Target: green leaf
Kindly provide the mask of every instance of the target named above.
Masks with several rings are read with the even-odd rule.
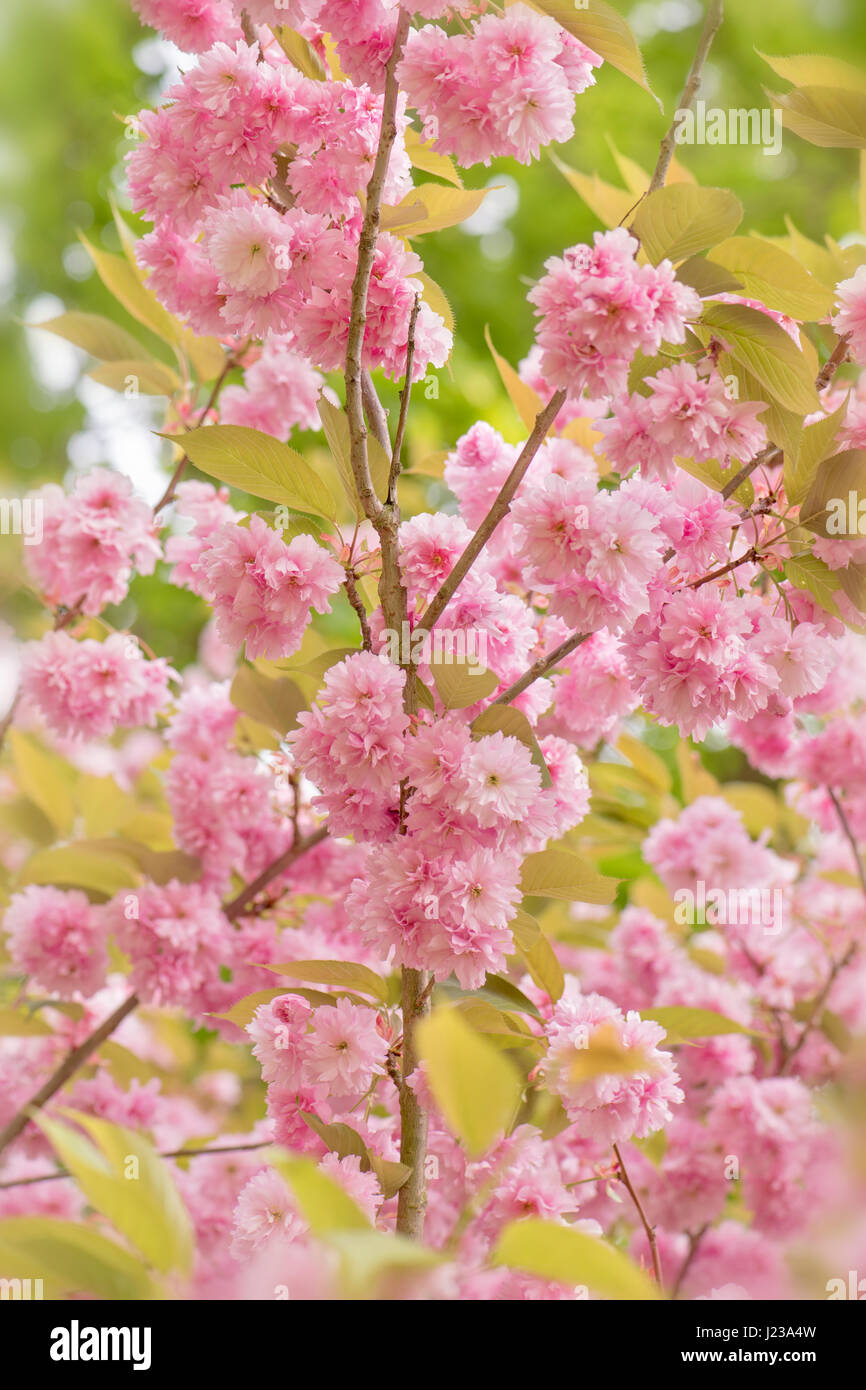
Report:
[[[740,236],[731,238],[714,247],[709,254],[709,260],[729,270],[742,282],[744,295],[757,299],[768,307],[800,320],[819,320],[833,311],[834,295],[810,274],[791,254],[755,236]]]
[[[738,199],[726,189],[708,188],[682,183],[663,187],[648,195],[641,203],[631,223],[630,230],[638,237],[649,260],[655,264],[666,258],[675,263],[690,257],[730,236],[742,220],[743,208]]]
[[[243,426],[216,425],[191,430],[178,441],[197,468],[224,483],[299,511],[333,520],[335,516],[335,504],[327,487],[308,463],[295,451],[266,433]]]
[[[490,333],[489,326],[485,325],[485,340],[493,357],[509,398],[527,431],[531,431],[545,404],[535,390],[521,379],[518,373],[495,349]]]
[[[124,862],[132,861],[148,879],[158,884],[164,884],[174,879],[184,883],[197,881],[201,876],[201,865],[198,858],[180,850],[156,850],[141,841],[121,836],[77,842],[82,847],[91,852],[119,855]]]
[[[858,91],[866,91],[866,72],[837,58],[821,55],[808,55],[781,57],[770,56],[756,49],[758,54],[777,74],[797,87],[818,86],[833,87]]]
[[[757,783],[741,782],[727,782],[722,785],[720,792],[721,797],[742,815],[744,825],[750,834],[757,838],[768,828],[775,830],[778,826],[782,809],[779,801],[770,789]]]
[[[189,1214],[174,1184],[168,1166],[144,1137],[122,1126],[73,1110],[63,1110],[63,1114],[85,1130],[90,1138],[44,1114],[34,1117],[91,1205],[104,1216],[161,1272],[177,1271],[187,1275],[191,1269],[195,1242]]]
[[[127,859],[119,855],[91,849],[83,842],[39,851],[26,861],[17,877],[17,887],[31,883],[51,885],[66,888],[81,888],[104,899],[112,897],[123,889],[134,887],[139,883],[139,875],[134,865]]]
[[[474,1031],[454,1009],[438,1009],[420,1023],[418,1030],[419,1051],[434,1098],[446,1121],[472,1157],[480,1157],[510,1127],[519,1106],[522,1088],[518,1073],[496,1048]]]
[[[23,1037],[52,1036],[52,1029],[41,1019],[36,1015],[27,1011],[9,1006],[0,1006],[0,1036],[15,1037]]]
[[[83,235],[79,234],[81,240],[88,252],[105,287],[134,318],[166,342],[176,347],[183,337],[183,329],[177,320],[164,309],[150,290],[145,286],[134,268],[125,257],[106,252],[91,245]]]
[[[209,383],[219,376],[226,364],[226,353],[217,338],[195,335],[187,327],[182,327],[180,347],[191,363],[200,383]]]
[[[828,1039],[840,1052],[845,1053],[851,1049],[852,1043],[852,1034],[844,1020],[836,1013],[825,1008],[821,1013],[820,1024],[821,1030]]]
[[[536,920],[521,908],[510,925],[519,951],[536,986],[546,992],[553,1003],[557,1002],[564,990],[565,982],[563,972],[552,946]]]
[[[174,329],[174,336],[169,340],[183,358],[188,359],[200,383],[206,383],[215,379],[222,371],[226,362],[226,352],[217,338],[210,336],[199,336],[186,326],[169,316]],[[149,272],[138,264],[135,252],[137,237],[121,214],[113,198],[109,195],[114,221],[126,259],[140,285],[150,294],[148,283]],[[126,357],[140,357],[141,349],[131,354],[127,351],[119,356]]]
[[[424,272],[418,272],[412,277],[421,283],[423,300],[433,312],[439,314],[448,330],[453,334],[455,329],[455,318],[450,302],[439,284]]]
[[[757,310],[739,304],[709,304],[703,309],[702,324],[726,343],[732,357],[746,367],[783,407],[798,414],[807,414],[819,409],[820,405],[809,360],[802,349],[798,349],[786,332],[767,315]]]
[[[182,389],[182,383],[177,373],[167,366],[154,360],[124,359],[107,362],[89,371],[87,375],[96,382],[126,396],[133,397],[139,394],[170,397]]]
[[[634,208],[636,199],[631,193],[601,180],[597,174],[586,175],[574,169],[558,158],[555,154],[550,154],[551,161],[605,227],[610,228],[617,227]]]
[[[413,166],[421,171],[441,178],[458,188],[463,188],[462,178],[452,160],[436,151],[434,142],[424,142],[419,132],[410,126],[404,132],[405,147]]]
[[[323,395],[319,398],[318,409],[324,432],[346,495],[357,518],[362,521],[365,514],[356,489],[351,464],[349,423],[344,410],[336,406]],[[375,492],[381,501],[386,495],[390,470],[390,461],[384,450],[372,433],[368,433],[367,440],[368,463]]]
[[[387,983],[367,966],[355,962],[302,960],[279,964],[272,964],[265,967],[288,978],[321,984],[334,985],[370,996],[385,1005],[388,1001]]]
[[[323,1233],[324,1240],[337,1251],[340,1257],[342,1282],[345,1296],[354,1299],[369,1299],[377,1295],[380,1281],[390,1273],[399,1273],[404,1281],[407,1274],[425,1271],[441,1263],[444,1257],[415,1241],[400,1235],[370,1229],[329,1231]]]
[[[34,802],[53,825],[59,836],[64,838],[71,832],[75,817],[75,806],[71,788],[73,780],[68,765],[56,754],[47,750],[30,735],[12,727],[7,736],[19,789]]]
[[[542,750],[527,717],[520,711],[510,706],[493,704],[489,706],[474,719],[471,726],[472,733],[478,737],[498,732],[517,739],[529,749],[533,762],[539,769],[543,787],[548,788],[553,784]]]
[[[293,1194],[299,1209],[314,1235],[320,1237],[339,1231],[370,1231],[370,1224],[365,1216],[340,1185],[325,1174],[312,1159],[290,1157],[281,1150],[264,1150],[264,1158],[284,1178]]]
[[[140,813],[138,804],[133,796],[122,790],[112,776],[99,777],[81,773],[75,787],[75,799],[88,836],[107,836]]]
[[[633,766],[657,792],[668,793],[672,788],[672,776],[669,768],[662,758],[643,742],[627,734],[622,734],[616,744],[617,750],[630,760]]]
[[[284,996],[288,992],[285,986],[277,986],[256,991],[238,1000],[228,1011],[211,1015],[216,1018],[224,1019],[234,1024],[243,1030],[252,1019],[256,1011],[261,1005],[269,1003],[276,998]]]
[[[270,678],[248,665],[241,665],[233,679],[230,691],[230,699],[233,705],[260,723],[282,735],[286,734],[297,725],[297,715],[308,706],[302,693],[294,681],[286,677]]]
[[[794,457],[786,452],[784,472],[785,491],[789,502],[796,505],[803,504],[816,479],[819,466],[830,453],[837,434],[844,422],[848,407],[847,397],[841,406],[834,412],[814,422],[803,429]],[[804,516],[810,514],[804,509]]]
[[[610,5],[601,0],[587,0],[586,5],[577,9],[571,0],[534,0],[535,7],[555,19],[561,26],[580,40],[606,61],[649,93],[661,108],[661,104],[649,85],[641,53],[631,28],[623,17]]]
[[[847,521],[849,493],[854,492],[857,504],[863,493],[866,480],[866,450],[848,449],[825,458],[817,465],[814,477],[800,509],[800,524],[822,536],[832,538],[836,533],[828,529],[828,522],[833,518],[827,515],[832,502],[843,502]],[[857,530],[859,536],[859,511]]]
[[[131,335],[108,319],[100,315],[76,312],[68,312],[32,326],[52,333],[70,342],[102,361],[115,361],[143,358],[147,351]]]
[[[43,1278],[49,1286],[50,1296],[60,1298],[73,1294],[86,1293],[108,1301],[132,1301],[157,1299],[164,1296],[138,1258],[89,1226],[76,1222],[50,1218],[16,1217],[0,1222],[0,1267],[5,1277]]]
[[[765,90],[774,107],[782,108],[784,126],[808,142],[823,148],[866,148],[866,91],[857,91],[825,86],[808,86],[786,93],[776,93]]]
[[[531,1047],[540,1053],[544,1046],[542,1040],[532,1034],[526,1021],[519,1015],[502,1010],[488,1001],[469,996],[456,1000],[455,1007],[461,1017],[476,1031],[484,1035],[498,1046],[513,1047]]]
[[[661,1025],[667,1033],[666,1044],[672,1045],[694,1038],[703,1038],[729,1034],[742,1034],[757,1036],[756,1032],[714,1011],[700,1008],[676,1007],[672,1006],[640,1010],[642,1018],[654,1021]]]
[[[702,796],[718,796],[720,789],[719,784],[709,771],[705,769],[696,750],[681,740],[675,747],[675,759],[680,779],[683,803],[687,805]]]
[[[374,1171],[386,1200],[394,1196],[405,1183],[412,1171],[407,1165],[383,1159],[378,1155],[370,1151],[361,1136],[348,1125],[341,1122],[326,1124],[314,1114],[301,1111],[300,1115],[305,1124],[317,1134],[331,1151],[341,1158],[353,1155],[361,1159],[361,1171]]]
[[[619,881],[598,874],[594,868],[568,850],[551,848],[531,855],[524,860],[521,879],[521,889],[525,896],[536,896],[605,905],[614,901]]]
[[[621,1300],[655,1300],[661,1297],[658,1288],[630,1258],[609,1244],[565,1226],[541,1219],[532,1218],[509,1224],[503,1232],[493,1254],[493,1263],[519,1269],[544,1279],[588,1288],[606,1298]]]
[[[430,663],[434,681],[439,697],[447,709],[460,709],[468,707],[490,696],[500,684],[499,677],[495,673],[479,663],[471,664],[467,661],[449,660],[450,652],[446,651],[437,652],[434,646]],[[435,629],[431,639],[434,643],[437,636]],[[458,635],[451,633],[452,638]]]
[[[677,267],[676,275],[679,281],[692,287],[703,298],[723,293],[742,293],[743,285],[736,277],[703,255],[695,255],[680,263]]]
[[[413,188],[395,207],[383,207],[380,222],[381,230],[399,236],[410,238],[445,229],[463,222],[476,212],[491,189],[467,189],[460,187],[446,187],[441,184],[426,183]]]
[[[320,81],[325,79],[327,74],[324,65],[312,45],[296,31],[285,25],[276,25],[271,29],[281,48],[295,68],[307,78]]]
[[[434,998],[443,997],[448,1000],[457,1003],[467,1000],[475,1001],[482,1000],[490,1003],[499,1009],[509,1012],[525,1013],[541,1021],[542,1016],[536,1005],[520,990],[504,977],[488,973],[482,988],[472,991],[464,991],[453,976],[436,986]]]

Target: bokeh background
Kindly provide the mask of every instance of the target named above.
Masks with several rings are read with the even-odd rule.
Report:
[[[124,116],[154,102],[190,60],[142,25],[125,0],[20,0],[0,11],[0,329],[0,493],[11,496],[47,480],[61,480],[72,470],[106,462],[130,474],[143,494],[154,501],[161,491],[168,456],[152,431],[160,426],[160,401],[127,399],[88,379],[85,355],[59,339],[25,326],[68,309],[104,313],[134,327],[100,284],[76,232],[111,251],[119,249],[108,198],[123,205]],[[481,414],[514,440],[521,432],[484,342],[486,324],[499,351],[516,364],[532,344],[532,317],[524,295],[548,256],[589,237],[599,224],[546,154],[527,170],[505,162],[468,171],[469,186],[501,185],[469,223],[420,244],[427,270],[446,291],[457,319],[457,342],[449,370],[440,373],[438,401],[427,401],[416,391],[409,446],[417,456],[446,449]],[[649,95],[606,65],[595,90],[578,100],[575,139],[555,152],[573,167],[619,184],[615,150],[651,169],[695,49],[704,7],[700,0],[618,0],[642,45],[652,86],[666,106],[664,116]],[[783,236],[786,212],[804,233],[820,240],[826,230],[843,243],[858,235],[858,160],[856,151],[819,149],[786,132],[781,155],[768,159],[757,146],[680,146],[678,155],[703,183],[733,187],[745,205],[743,229]],[[866,6],[858,0],[726,0],[726,18],[706,69],[702,96],[710,106],[753,108],[770,105],[763,88],[781,85],[759,54],[827,53],[866,65]],[[122,620],[180,666],[192,657],[204,612],[197,598],[153,579],[136,580]],[[24,626],[41,621],[36,606],[13,594],[20,571],[12,546],[2,546],[2,583],[7,603]]]

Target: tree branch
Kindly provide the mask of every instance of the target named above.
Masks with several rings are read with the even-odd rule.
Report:
[[[362,373],[362,398],[365,415],[374,436],[389,459],[392,452],[388,424],[387,414],[381,403],[369,369],[364,369]]]
[[[42,1109],[134,1009],[141,1002],[134,992],[77,1047],[70,1051],[52,1075],[26,1104],[0,1132],[0,1153],[22,1133],[32,1117],[33,1111]]]
[[[742,466],[738,472],[727,482],[721,492],[722,499],[727,500],[733,495],[744,481],[760,466],[773,464],[782,457],[782,451],[771,443],[750,461]]]
[[[178,1149],[171,1151],[163,1151],[158,1154],[159,1158],[170,1159],[187,1158],[254,1151],[273,1146],[271,1140],[264,1140],[251,1143],[211,1148]],[[67,1169],[61,1168],[55,1172],[0,1182],[0,1190],[4,1190],[66,1179],[72,1176]]]
[[[235,366],[246,349],[246,344],[239,354],[228,352],[221,370],[216,380],[205,405],[196,418],[192,426],[186,426],[187,432],[200,426],[216,403],[229,371]],[[152,510],[155,517],[172,501],[177,487],[190,461],[185,453],[177,465],[163,494]]]
[[[815,999],[798,1039],[790,1050],[784,1052],[778,1071],[778,1075],[783,1075],[801,1050],[816,1022],[820,1020],[827,999],[838,976],[850,963],[857,951],[858,943],[854,940],[840,959],[833,964],[823,988]],[[832,788],[828,786],[827,790],[835,809],[843,832],[851,847],[861,887],[866,895],[866,871],[850,824],[839,799]]]
[[[411,394],[415,349],[415,330],[421,302],[420,295],[416,295],[410,316],[408,328],[406,362],[404,382],[400,402],[400,409],[394,443],[388,484],[387,499],[391,505],[396,501],[396,488],[401,470],[401,456]]]
[[[496,698],[492,703],[507,705],[538,679],[551,670],[587,640],[591,634],[574,633],[548,655],[539,658],[523,675]]]
[[[274,879],[291,867],[301,856],[324,840],[328,833],[328,826],[326,822],[304,839],[291,845],[287,850],[263,870],[251,883],[247,885],[231,900],[223,906],[223,913],[231,922],[243,915],[246,908],[261,891]]]
[[[344,585],[350,603],[358,618],[361,631],[363,649],[371,652],[373,644],[371,631],[367,614],[364,604],[357,587],[357,575],[355,569],[348,564],[345,568],[345,576]]]
[[[661,143],[659,156],[648,191],[652,193],[664,186],[674,150],[678,113],[691,109],[700,87],[705,63],[714,38],[721,24],[723,16],[723,0],[710,0],[695,56],[672,123]]]
[[[619,1168],[619,1176],[630,1195],[637,1211],[647,1237],[651,1253],[656,1282],[660,1290],[664,1290],[661,1267],[654,1227],[649,1222],[637,1193],[631,1183],[618,1145],[614,1144],[613,1149]]]
[[[566,399],[566,391],[558,390],[538,415],[530,435],[487,515],[415,627],[414,634],[431,631],[453,595],[498,526],[510,509],[511,502],[530,465],[538,452]]]
[[[837,371],[847,358],[850,339],[850,333],[840,338],[833,352],[830,357],[821,369],[816,379],[816,389],[820,392],[826,389],[832,382]]]
[[[366,322],[367,297],[379,232],[381,203],[391,152],[397,135],[396,112],[398,92],[396,72],[410,26],[410,16],[407,10],[400,8],[393,48],[387,65],[380,134],[373,170],[366,191],[366,204],[358,248],[358,256],[352,288],[350,316],[345,364],[346,408],[350,432],[350,460],[357,493],[368,519],[375,522],[382,506],[374,490],[369,468],[363,398],[363,350]]]

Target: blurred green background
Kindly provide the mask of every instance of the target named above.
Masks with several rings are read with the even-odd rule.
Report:
[[[177,52],[141,25],[125,0],[23,0],[0,13],[0,295],[5,310],[0,337],[0,485],[9,494],[103,461],[126,469],[154,496],[156,462],[151,429],[159,426],[153,402],[127,400],[83,378],[84,356],[58,340],[20,326],[71,308],[112,315],[129,327],[133,325],[102,288],[76,235],[79,228],[97,245],[119,249],[107,199],[122,189],[122,155],[128,147],[120,118],[156,101],[163,86],[175,78]],[[416,455],[446,448],[481,414],[516,439],[521,431],[483,341],[486,323],[499,350],[516,364],[532,344],[532,318],[524,294],[547,257],[591,235],[598,223],[546,156],[527,169],[507,162],[468,171],[467,185],[505,184],[467,230],[455,229],[418,243],[427,270],[445,289],[457,318],[457,341],[450,369],[440,373],[438,402],[416,393],[409,444]],[[620,184],[611,146],[651,169],[693,55],[705,5],[697,0],[619,0],[642,45],[652,86],[666,105],[663,116],[649,95],[605,65],[594,89],[577,99],[576,138],[555,152],[571,166]],[[783,235],[786,211],[803,232],[820,239],[827,230],[839,240],[857,233],[857,152],[819,149],[786,132],[781,155],[767,159],[758,146],[680,146],[678,155],[703,183],[733,187],[746,207],[743,229]],[[708,105],[751,108],[770,105],[762,87],[783,86],[758,55],[820,52],[866,63],[866,6],[859,0],[726,0],[726,21],[713,46],[702,93]],[[187,660],[200,616],[197,600],[152,581],[137,581],[133,597],[146,639],[177,660]]]

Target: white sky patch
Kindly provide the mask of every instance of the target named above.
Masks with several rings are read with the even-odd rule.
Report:
[[[71,344],[51,333],[28,328],[25,333],[34,376],[39,385],[48,392],[59,394],[70,391],[78,379],[85,354]],[[56,295],[42,294],[32,300],[25,308],[23,318],[27,324],[39,323],[62,314],[65,310],[65,305]]]
[[[152,431],[161,428],[162,406],[160,398],[144,397],[127,397],[83,376],[76,394],[87,412],[84,427],[70,438],[68,448],[69,460],[76,471],[86,471],[97,466],[110,466],[131,479],[138,494],[152,505],[158,500],[165,488],[167,476],[160,464],[162,453],[161,442]]]
[[[703,9],[698,0],[661,0],[661,3],[642,3],[637,5],[628,16],[629,23],[638,41],[645,41],[653,37],[659,32],[676,33],[699,23],[703,17]]]
[[[15,283],[14,235],[12,227],[9,222],[4,219],[0,221],[0,303],[8,303],[14,293]]]
[[[471,236],[488,237],[504,230],[507,222],[517,209],[519,202],[519,186],[513,178],[506,174],[498,174],[489,180],[486,186],[490,191],[476,211],[460,225],[463,232]]]

